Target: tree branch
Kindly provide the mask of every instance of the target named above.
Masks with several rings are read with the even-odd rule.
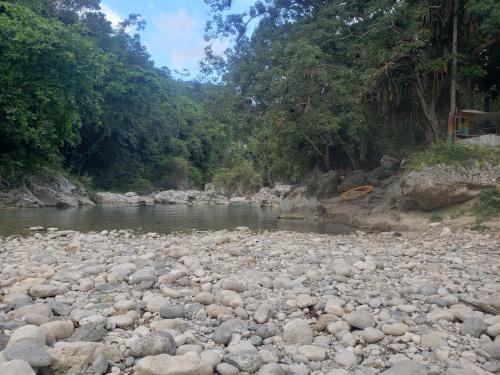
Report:
[[[325,156],[324,153],[321,152],[316,145],[307,135],[303,133],[303,137],[310,143],[318,154],[323,157]]]

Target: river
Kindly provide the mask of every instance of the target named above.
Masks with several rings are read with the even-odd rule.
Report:
[[[89,207],[62,209],[51,208],[31,209],[0,209],[0,235],[25,234],[29,232],[29,228],[35,226],[54,227],[66,230],[77,230],[82,232],[121,229],[129,229],[140,232],[153,232],[164,233],[230,229],[240,226],[246,226],[253,230],[268,230],[273,231],[280,230],[336,234],[352,233],[353,228],[341,224],[314,221],[278,219],[277,211],[271,208],[262,208],[244,204],[232,204],[227,206],[201,205],[112,206],[100,205]]]

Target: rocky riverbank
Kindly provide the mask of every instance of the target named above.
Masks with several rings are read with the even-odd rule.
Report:
[[[74,183],[59,173],[45,168],[43,168],[36,173],[28,174],[22,177],[15,186],[7,185],[0,177],[0,207],[32,208],[47,207],[70,208],[68,207],[90,206],[95,205],[88,196],[83,186]]]
[[[445,227],[412,234],[384,233],[335,236],[281,232],[255,234],[241,227],[238,231],[179,235],[137,234],[121,231],[82,234],[69,231],[40,232],[28,237],[0,238],[0,375],[51,374],[225,375],[240,374],[282,375],[289,374],[338,375],[417,375],[424,374],[483,375],[500,373],[500,240],[494,236],[469,232],[452,233]]]
[[[231,203],[242,203],[251,204],[263,207],[272,206],[279,206],[280,202],[288,193],[293,188],[289,185],[278,185],[273,188],[264,187],[254,194],[242,197],[232,197],[215,188],[210,183],[204,191],[196,190],[169,190],[155,193],[148,195],[140,195],[134,192],[125,193],[125,194],[105,192],[99,192],[95,194],[95,201],[99,204],[126,205],[176,204],[204,204],[227,205]]]

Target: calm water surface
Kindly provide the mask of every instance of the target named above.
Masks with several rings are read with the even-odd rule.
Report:
[[[151,232],[168,233],[182,231],[232,229],[239,226],[246,226],[254,230],[284,230],[335,234],[348,233],[354,229],[345,225],[330,223],[299,220],[290,220],[278,219],[276,210],[269,208],[262,208],[244,204],[232,204],[228,206],[180,205],[128,206],[111,206],[99,205],[92,207],[64,209],[49,208],[35,209],[0,209],[0,235],[22,234],[27,233],[29,228],[38,225],[85,232],[118,229],[130,229],[142,232]]]

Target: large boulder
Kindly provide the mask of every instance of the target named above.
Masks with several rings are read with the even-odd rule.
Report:
[[[72,183],[65,177],[57,173],[46,168],[42,168],[39,172],[24,176],[18,186],[10,190],[3,191],[0,197],[4,205],[20,207],[58,207],[63,208],[83,206],[90,206],[94,204],[89,198],[83,187]]]
[[[50,369],[54,375],[58,375],[78,373],[82,373],[92,365],[97,356],[103,356],[108,360],[115,362],[123,360],[122,355],[118,349],[104,344],[91,342],[58,342],[49,351],[52,361]]]
[[[400,168],[401,162],[400,160],[395,158],[388,155],[385,155],[381,158],[380,163],[381,167],[385,169],[385,170],[394,171],[398,170]]]
[[[280,218],[315,218],[325,215],[326,210],[319,202],[317,198],[309,196],[306,191],[307,187],[297,187],[291,191],[285,199],[280,203]]]
[[[251,195],[249,198],[250,203],[263,207],[279,205],[280,201],[287,195],[293,186],[287,185],[277,185],[273,188],[264,187],[255,194]]]
[[[341,177],[337,172],[331,171],[326,173],[321,174],[317,173],[313,174],[307,186],[307,195],[316,197],[318,199],[328,199],[338,195],[338,189]]]
[[[228,202],[226,197],[214,191],[207,191],[209,192],[194,190],[168,190],[157,193],[154,197],[154,202],[161,204],[227,204]]]
[[[132,192],[123,194],[119,194],[107,192],[99,192],[95,194],[95,202],[100,204],[129,205],[147,205],[155,203],[153,197],[137,195],[139,194]]]
[[[477,165],[473,165],[465,167],[461,166],[438,165],[430,167],[424,167],[420,170],[411,172],[402,179],[401,186],[401,192],[403,196],[404,207],[409,209],[416,208],[426,211],[430,211],[451,205],[465,202],[475,197],[483,189],[495,186],[498,182],[500,178],[500,165],[485,165],[481,167]]]
[[[340,186],[341,191],[344,192],[349,190],[350,189],[361,186],[365,185],[368,183],[367,176],[366,172],[365,172],[361,170],[356,170],[351,172],[350,172],[342,182]]]

